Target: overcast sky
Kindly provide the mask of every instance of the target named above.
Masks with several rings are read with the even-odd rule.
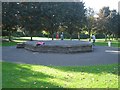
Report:
[[[83,0],[81,1],[85,2],[85,6],[88,7],[89,7],[93,8],[95,12],[98,12],[99,10],[100,9],[104,6],[109,6],[110,8],[110,10],[115,9],[118,11],[118,3],[120,0]]]

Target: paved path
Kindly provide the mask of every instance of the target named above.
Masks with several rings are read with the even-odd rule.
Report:
[[[118,54],[120,54],[120,50],[119,52],[117,48],[110,47],[96,46],[94,47],[94,51],[92,52],[83,53],[71,54],[64,54],[48,53],[41,53],[28,51],[24,49],[18,49],[14,46],[9,46],[11,47],[3,47],[2,50],[2,60],[4,61],[20,63],[36,64],[45,65],[58,65],[67,66],[72,65],[70,66],[79,65],[90,65],[103,64],[107,64],[118,63]]]

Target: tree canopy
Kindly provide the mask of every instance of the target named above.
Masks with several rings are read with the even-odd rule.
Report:
[[[80,2],[63,2],[59,3],[45,2],[47,3],[43,2],[34,3],[32,2],[18,2],[20,3],[14,2],[10,2],[12,3],[3,3],[3,27],[8,29],[13,30],[10,28],[16,27],[14,26],[18,25],[24,28],[30,32],[31,38],[34,30],[40,30],[42,27],[43,29],[45,28],[49,31],[52,36],[54,35],[54,34],[57,30],[60,25],[68,27],[66,30],[68,31],[70,35],[71,35],[76,28],[77,27],[78,27],[83,23],[85,16],[85,12],[86,10],[84,8],[84,3]],[[31,39],[32,41],[32,38]]]
[[[99,32],[104,34],[107,35],[113,35],[117,37],[118,37],[119,32],[120,20],[119,22],[120,15],[115,11],[117,10],[110,10],[109,7],[104,7],[101,9],[100,10],[98,14],[99,17],[97,18],[94,17],[94,10],[91,8],[86,9],[83,2],[3,2],[2,5],[2,28],[3,30],[7,30],[9,34],[9,40],[11,40],[11,38],[10,37],[12,32],[16,31],[18,27],[24,28],[29,34],[31,37],[31,41],[32,39],[32,38],[36,32],[39,34],[39,32],[42,32],[42,30],[46,30],[50,35],[52,37],[52,41],[54,38],[54,34],[59,31],[60,28],[63,29],[62,32],[67,32],[72,40],[72,34],[78,33],[78,38],[80,38],[79,36],[79,32],[80,34],[82,30],[85,30],[89,33],[89,39],[92,32],[93,34],[93,31],[99,33]]]

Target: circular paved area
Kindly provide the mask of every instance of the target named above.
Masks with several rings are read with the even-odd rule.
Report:
[[[2,60],[5,61],[19,63],[37,64],[44,65],[51,65],[70,66],[79,65],[77,66],[84,65],[90,65],[103,64],[107,64],[118,63],[118,54],[120,54],[120,50],[119,52],[118,48],[109,47],[105,46],[107,47],[99,46],[94,46],[94,51],[92,52],[81,53],[71,54],[64,54],[48,53],[43,53],[33,52],[23,49],[17,49],[16,46],[11,46],[9,47],[2,47]]]

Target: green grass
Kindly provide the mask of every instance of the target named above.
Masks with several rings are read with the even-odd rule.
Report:
[[[17,44],[17,42],[2,42],[4,43],[0,43],[0,46],[13,46]]]
[[[108,46],[108,41],[105,41],[105,39],[96,39],[95,45],[98,46]],[[117,40],[111,40],[111,46],[114,47],[119,47],[120,49],[120,42]],[[83,41],[88,41],[88,39],[80,39]]]
[[[30,37],[12,37],[13,40],[10,42],[8,41],[7,37],[0,37],[4,39],[7,40],[7,41],[0,42],[0,46],[15,46],[17,43],[22,43],[22,42],[25,42],[27,41],[30,40]],[[49,40],[48,38],[44,38],[44,37],[33,37],[33,40]],[[50,40],[51,40],[51,39]]]
[[[20,43],[28,41],[30,39],[20,38],[15,38],[15,39],[9,42],[10,41],[4,41],[1,43],[0,41],[0,46],[14,46],[18,44],[16,43]]]
[[[111,44],[112,47],[120,47],[120,42],[116,41],[112,41]],[[108,42],[96,42],[95,45],[100,46],[108,46]]]
[[[104,65],[90,66],[47,66],[39,65],[21,64],[16,64],[12,63],[2,62],[2,72],[3,70],[2,76],[3,74],[2,82],[3,88],[118,88],[118,68],[117,64]]]
[[[13,37],[13,42],[4,42],[0,43],[0,46],[13,46],[17,44],[17,43],[24,42],[30,40],[30,37]],[[108,46],[107,41],[106,43],[104,39],[96,39],[96,41],[95,45],[98,46]],[[119,42],[116,40],[112,40],[111,46],[114,47],[120,47],[120,42]],[[51,40],[51,38],[47,39],[49,38],[39,37],[33,37],[33,40]],[[83,41],[88,41],[88,39],[80,39]],[[6,37],[2,37],[5,39],[6,39]],[[67,40],[69,40],[68,38]]]

